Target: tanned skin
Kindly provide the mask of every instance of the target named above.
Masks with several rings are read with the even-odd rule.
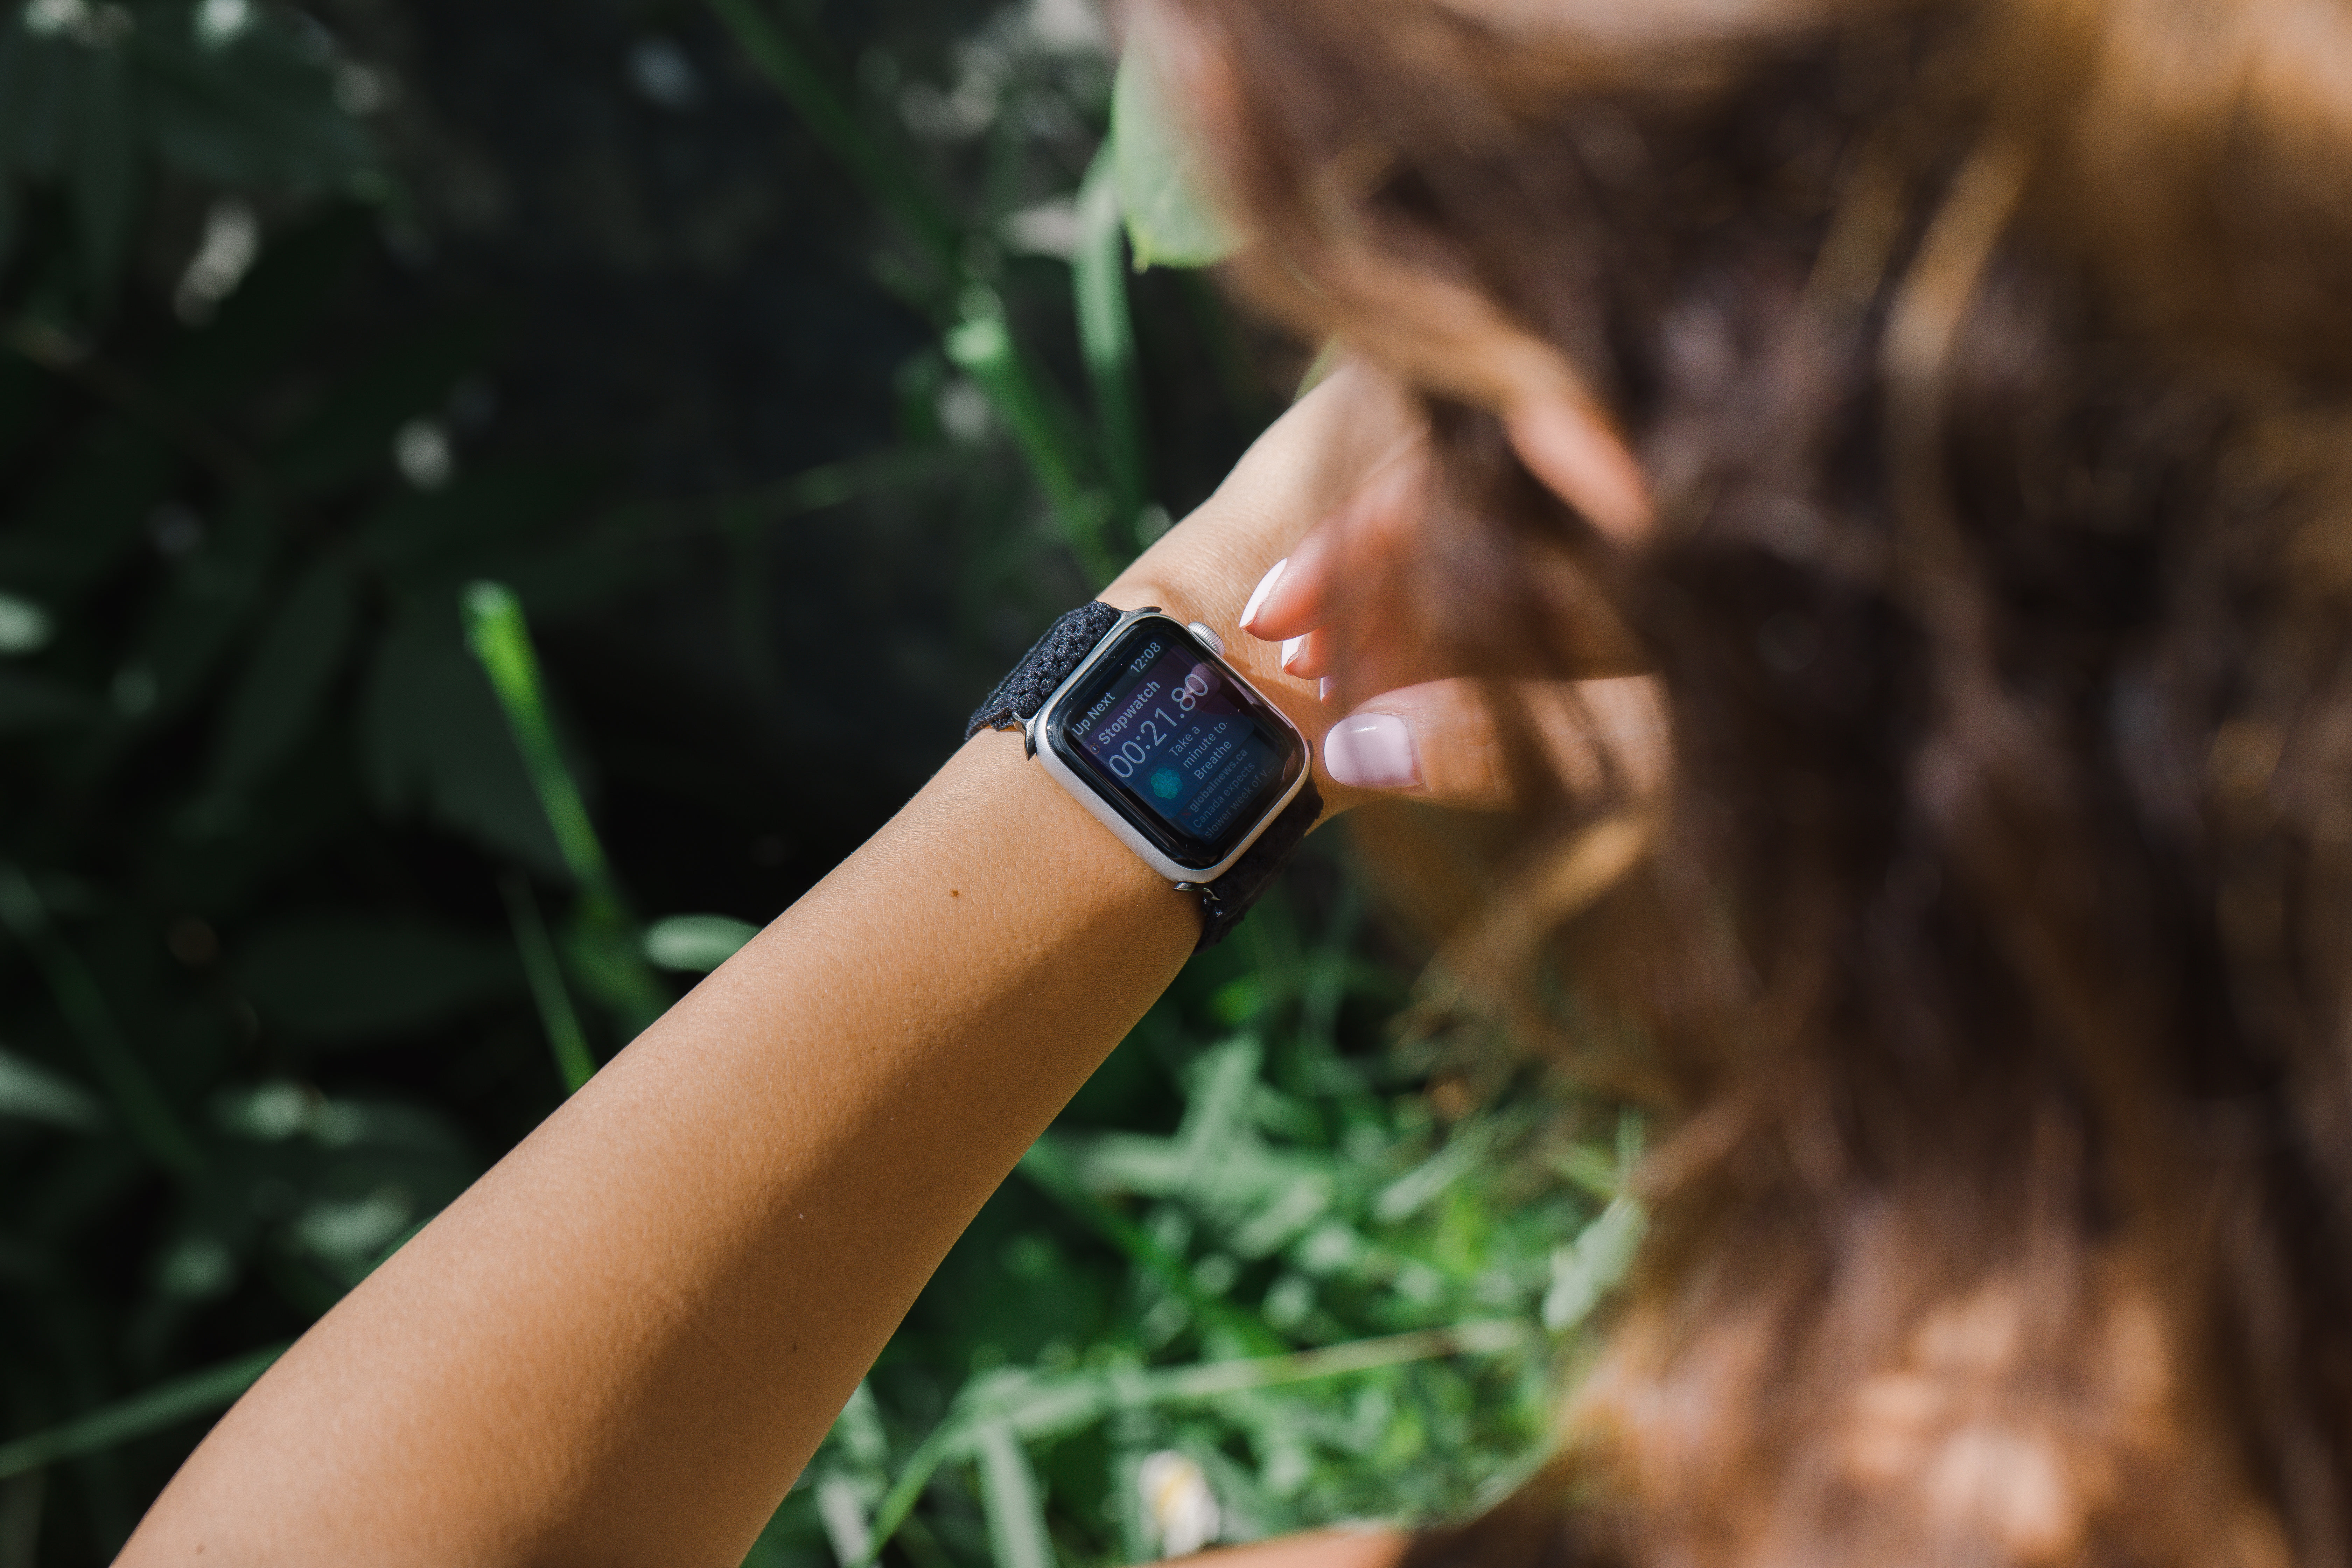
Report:
[[[125,1564],[730,1564],[740,1561],[946,1252],[1020,1156],[1173,978],[1198,938],[1197,906],[1148,869],[1025,757],[1019,735],[987,731],[969,742],[885,828],[654,1026],[311,1331],[225,1417],[152,1508],[121,1557]],[[1122,608],[1154,604],[1219,628],[1240,668],[1313,738],[1335,717],[1234,625],[1253,584],[1408,434],[1393,401],[1360,378],[1341,377],[1305,400],[1196,516],[1171,533],[1103,596]],[[1353,1565],[1366,1538],[1335,1537]]]
[[[1199,934],[1197,906],[1148,869],[1026,757],[1018,734],[986,731],[969,742],[884,829],[670,1011],[299,1341],[219,1423],[146,1516],[120,1561],[128,1565],[737,1564],[951,1245],[1025,1150],[1177,974]],[[1339,715],[1236,624],[1254,585],[1320,521],[1418,438],[1406,402],[1375,375],[1348,371],[1306,397],[1252,449],[1218,493],[1102,595],[1120,608],[1155,605],[1217,629],[1235,663],[1316,742]],[[1227,1554],[1238,1568],[1391,1568],[1402,1541],[1388,1531],[1307,1536]],[[1332,812],[1366,797],[1323,774],[1318,780]]]

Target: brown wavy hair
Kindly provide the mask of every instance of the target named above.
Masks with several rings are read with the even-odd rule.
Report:
[[[1414,572],[1424,617],[1464,668],[1499,678],[1636,665],[1659,676],[1673,733],[1664,803],[1530,784],[1518,847],[1591,1016],[1627,1021],[1670,1133],[1647,1172],[1654,1238],[1605,1346],[1570,1399],[1559,1463],[1486,1520],[1422,1539],[1422,1562],[2345,1564],[2352,1551],[2352,3],[2311,0],[1168,0],[1169,49],[1255,240],[1234,271],[1256,301],[1404,374],[1430,401],[1438,477]],[[1657,524],[1639,543],[1615,543],[1517,467],[1494,413],[1537,384],[1588,399],[1624,433],[1654,488]]]

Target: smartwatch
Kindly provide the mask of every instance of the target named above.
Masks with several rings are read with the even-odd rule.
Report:
[[[1320,814],[1322,803],[1309,775],[1310,749],[1302,732],[1223,659],[1222,643],[1204,624],[1181,622],[1155,606],[1124,612],[1096,601],[1063,615],[972,715],[965,738],[985,728],[1022,730],[1028,755],[1148,866],[1201,900],[1204,925],[1197,951],[1216,945],[1263,892]]]

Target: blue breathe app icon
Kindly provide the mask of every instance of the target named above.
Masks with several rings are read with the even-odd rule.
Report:
[[[1155,795],[1163,800],[1171,800],[1181,792],[1183,782],[1181,775],[1175,769],[1162,768],[1154,772],[1150,778],[1150,786]]]

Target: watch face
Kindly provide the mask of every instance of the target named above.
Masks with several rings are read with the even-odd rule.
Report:
[[[1127,626],[1057,703],[1046,724],[1045,742],[1087,780],[1142,834],[1179,864],[1204,868],[1220,863],[1265,819],[1306,766],[1306,744],[1273,706],[1224,668],[1177,622],[1153,615]]]

